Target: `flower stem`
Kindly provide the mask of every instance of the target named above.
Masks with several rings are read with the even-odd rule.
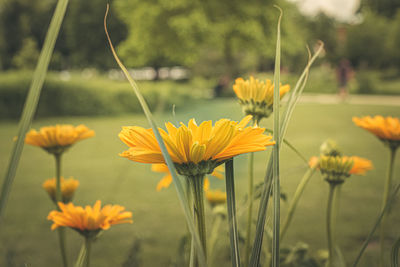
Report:
[[[204,200],[203,192],[204,180],[204,175],[200,175],[198,176],[189,177],[189,178],[191,182],[193,195],[193,203],[195,219],[195,224],[197,224],[197,227],[200,240],[203,249],[206,254],[207,249],[206,240],[206,227],[205,223]],[[194,265],[199,267],[200,263],[201,262],[196,262],[198,263]]]
[[[308,182],[315,172],[316,168],[309,168],[305,174],[304,175],[296,189],[295,193],[288,209],[288,212],[283,225],[282,230],[281,228],[280,238],[283,239],[291,222],[298,203],[300,198],[301,197]]]
[[[60,210],[58,206],[58,202],[62,202],[61,182],[61,158],[62,154],[54,154],[56,166],[56,190],[55,197],[57,209]]]
[[[250,257],[250,247],[251,237],[252,215],[253,205],[254,199],[253,195],[254,181],[254,154],[253,152],[249,154],[248,163],[248,199],[249,203],[248,207],[247,226],[246,238],[245,243],[245,266],[248,266]]]
[[[188,235],[191,243],[190,244],[189,266],[189,267],[193,267],[194,266],[195,256],[195,248],[194,239],[191,234],[190,231],[189,227],[187,224],[188,231]],[[189,179],[187,179],[185,180],[186,188],[186,196],[189,208],[190,208],[191,212],[193,215],[194,216],[193,206],[193,202],[191,188],[191,184]]]
[[[79,253],[79,255],[75,264],[74,267],[89,267],[90,265],[90,258],[91,248],[92,238],[90,237],[85,237],[84,243],[83,244]]]
[[[327,215],[326,219],[327,227],[327,238],[329,255],[327,267],[333,267],[334,250],[335,246],[334,241],[334,236],[335,222],[334,217],[335,210],[334,212],[335,193],[336,185],[334,184],[330,184],[330,188],[329,192],[327,210]]]
[[[391,257],[391,267],[398,267],[398,255],[400,244],[400,237],[395,243],[392,248]]]
[[[231,257],[232,267],[240,267],[239,239],[238,234],[237,226],[236,209],[235,193],[234,184],[234,178],[233,159],[229,159],[225,164],[226,185],[227,199],[227,205],[229,225],[230,237]]]
[[[387,175],[384,187],[383,201],[382,205],[382,209],[384,209],[388,201],[391,190],[392,184],[393,169],[396,151],[396,148],[391,147],[389,150],[389,164],[387,172]],[[384,243],[385,239],[385,232],[386,224],[387,212],[383,217],[381,222],[380,231],[380,266],[383,267],[385,266],[385,259],[384,255],[385,249]]]
[[[214,250],[217,239],[218,239],[220,227],[223,217],[223,215],[219,214],[217,214],[213,223],[210,237],[209,246],[209,251],[208,256],[209,254],[209,262],[211,267],[212,265],[213,260],[215,253],[214,255]]]
[[[85,257],[85,267],[89,267],[90,265],[90,261],[91,245],[91,240],[92,242],[91,238],[85,238],[85,246],[86,250]]]
[[[63,154],[54,154],[55,158],[56,168],[56,192],[55,196],[57,209],[60,210],[58,206],[58,202],[62,202],[61,181],[61,155]],[[68,263],[66,250],[65,229],[66,228],[60,227],[58,230],[59,243],[61,256],[62,258],[63,266],[66,267],[68,266]]]
[[[86,247],[85,242],[84,242],[81,247],[78,257],[74,265],[74,267],[81,267],[83,266],[86,252]]]

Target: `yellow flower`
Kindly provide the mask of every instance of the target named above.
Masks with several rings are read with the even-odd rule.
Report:
[[[132,223],[132,212],[127,212],[123,206],[115,205],[107,205],[101,208],[101,201],[97,200],[93,207],[89,206],[84,207],[76,206],[72,203],[65,204],[60,201],[58,204],[61,211],[51,211],[46,219],[54,221],[51,229],[53,230],[59,227],[70,227],[85,236],[96,234],[101,230],[105,230],[109,229],[111,225],[126,223]]]
[[[60,183],[62,198],[63,202],[66,203],[70,202],[72,200],[74,193],[79,185],[79,181],[71,177],[68,179],[64,179],[62,176],[60,179]],[[42,186],[47,192],[52,200],[55,201],[56,189],[56,178],[52,178],[45,181]]]
[[[151,168],[153,172],[165,173],[165,175],[160,181],[157,185],[156,190],[159,191],[164,188],[168,188],[172,182],[174,180],[173,179],[166,164],[152,164]],[[223,179],[223,175],[219,172],[221,172],[221,168],[219,168],[223,166],[219,166],[210,174],[213,176],[218,178],[219,179]],[[209,181],[206,177],[204,184],[204,190],[208,190],[209,185]]]
[[[249,80],[245,80],[242,78],[236,78],[234,86],[233,84],[233,89],[239,99],[239,101],[242,106],[243,110],[246,115],[252,115],[258,121],[265,117],[269,117],[273,110],[273,98],[274,86],[272,82],[268,79],[264,82],[265,81],[260,81],[251,76]],[[290,85],[280,85],[280,99],[290,90]]]
[[[28,132],[25,139],[25,143],[35,146],[38,146],[44,149],[50,153],[57,154],[62,153],[67,148],[77,142],[84,139],[91,137],[95,135],[94,131],[90,129],[83,125],[80,125],[75,127],[72,125],[58,125],[53,126],[48,126],[40,128],[39,132],[32,130]]]
[[[399,118],[377,116],[373,117],[367,116],[361,118],[353,117],[353,122],[358,126],[370,132],[376,136],[381,140],[388,143],[391,147],[396,148],[400,145],[400,122]]]
[[[314,156],[310,158],[308,164],[310,168],[317,168],[319,164],[319,158],[315,156]]]
[[[373,165],[371,161],[367,159],[358,157],[356,156],[352,156],[351,158],[353,161],[353,166],[349,172],[349,174],[364,175],[366,174],[366,172],[373,169]]]
[[[264,129],[257,127],[246,127],[252,117],[247,115],[240,123],[226,119],[222,119],[216,122],[213,127],[211,121],[205,121],[198,126],[193,118],[190,120],[187,126],[182,123],[178,129],[171,123],[166,123],[167,132],[160,128],[159,130],[179,174],[187,176],[193,176],[209,174],[213,172],[214,168],[221,164],[226,160],[238,155],[245,153],[265,150],[267,146],[275,144],[271,140],[271,136],[263,135]],[[131,148],[120,155],[133,161],[144,163],[165,163],[165,161],[152,129],[146,129],[136,126],[124,127],[118,137]]]
[[[353,174],[360,175],[364,175],[367,171],[372,169],[372,164],[369,160],[362,158],[354,156],[350,157],[346,156],[327,156],[321,155],[319,162],[319,168],[324,177],[327,182],[335,184],[340,184],[344,182],[346,178]]]
[[[206,198],[208,201],[212,206],[225,203],[227,198],[227,197],[226,193],[219,190],[211,191],[213,190],[207,190],[206,193]]]

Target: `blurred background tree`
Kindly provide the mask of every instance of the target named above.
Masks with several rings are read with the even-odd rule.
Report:
[[[156,68],[180,65],[191,69],[192,73],[205,77],[218,77],[224,75],[233,77],[239,74],[271,71],[273,64],[276,23],[278,12],[272,6],[276,4],[282,7],[285,13],[282,25],[282,66],[284,70],[296,71],[306,62],[305,47],[307,43],[312,47],[318,39],[325,41],[326,55],[323,62],[335,67],[342,58],[348,58],[353,67],[365,69],[393,69],[400,72],[400,2],[392,0],[362,0],[353,19],[342,21],[331,15],[321,12],[312,16],[301,13],[295,3],[282,0],[250,0],[245,2],[237,0],[222,0],[218,1],[206,0],[191,1],[187,0],[113,0],[111,4],[111,14],[109,18],[109,29],[115,46],[128,67],[141,67],[148,66]],[[107,46],[103,26],[103,17],[107,0],[85,1],[71,0],[53,58],[51,67],[55,70],[93,68],[107,70],[116,66]],[[45,31],[49,22],[51,12],[55,6],[56,0],[1,0],[0,5],[0,70],[34,68],[37,55],[42,45]]]

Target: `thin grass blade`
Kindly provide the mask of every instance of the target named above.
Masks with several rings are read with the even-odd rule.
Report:
[[[299,158],[303,160],[303,162],[307,164],[308,166],[308,161],[304,155],[292,144],[286,139],[284,138],[283,137],[282,142],[285,144],[298,156],[299,156]],[[271,133],[273,136],[273,130],[269,129],[265,129],[265,131]]]
[[[261,198],[260,203],[256,228],[255,238],[252,251],[250,262],[250,267],[258,267],[260,258],[263,236],[266,217],[268,204],[272,186],[272,170],[273,162],[272,157],[270,157],[266,173],[264,180],[264,186]],[[282,115],[283,119],[281,123],[281,133],[279,137],[281,143],[285,135],[288,124],[294,109],[302,92],[304,89],[308,76],[308,74],[312,64],[316,59],[321,52],[324,44],[320,41],[320,46],[316,52],[309,60],[309,61],[298,80],[294,89],[291,93],[287,104]]]
[[[234,177],[233,163],[233,159],[226,161],[225,166],[226,182],[227,202],[228,216],[230,236],[231,257],[232,265],[234,267],[239,267],[240,265],[239,241],[237,225],[236,208],[235,200]]]
[[[66,10],[68,4],[68,0],[59,0],[50,23],[45,39],[33,77],[24,106],[21,118],[19,124],[19,128],[16,142],[14,144],[9,163],[3,183],[0,198],[0,223],[2,219],[4,211],[6,207],[20,158],[23,149],[25,136],[26,133],[30,127],[34,115],[36,111],[37,106],[41,91],[43,85],[55,44]]]
[[[105,30],[110,47],[114,57],[116,61],[126,77],[134,91],[138,99],[146,117],[154,133],[161,150],[164,158],[171,174],[173,178],[174,184],[177,191],[179,200],[184,212],[188,227],[193,237],[197,252],[199,256],[199,262],[201,266],[206,266],[205,253],[202,247],[199,236],[196,231],[195,226],[193,222],[193,217],[191,211],[185,198],[185,191],[181,182],[176,172],[174,165],[159,131],[151,112],[136,83],[130,75],[128,71],[121,61],[116,53],[107,30],[107,17],[109,9],[109,5],[108,4],[104,20],[104,24]]]
[[[282,9],[277,6],[274,6],[280,10],[280,15],[278,20],[277,31],[277,35],[276,54],[275,59],[274,82],[274,98],[273,107],[274,121],[273,125],[274,135],[274,139],[275,143],[272,154],[273,158],[273,200],[274,204],[273,217],[273,229],[272,252],[272,267],[279,267],[280,261],[280,192],[280,145],[281,141],[280,134],[280,114],[279,110],[280,106],[280,55],[281,51],[280,44],[280,26],[283,13]]]
[[[363,244],[359,252],[355,261],[352,266],[355,267],[357,266],[364,252],[372,238],[373,235],[381,222],[381,221],[384,216],[388,211],[396,198],[396,196],[400,188],[400,184],[396,185],[398,186],[395,186],[392,194],[389,198],[388,201],[376,220],[374,225]]]
[[[395,243],[392,248],[391,255],[391,267],[398,267],[398,257],[400,245],[400,237]]]

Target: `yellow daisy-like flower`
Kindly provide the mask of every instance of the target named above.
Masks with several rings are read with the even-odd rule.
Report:
[[[63,203],[67,203],[71,201],[76,190],[79,185],[79,181],[71,177],[68,179],[64,179],[64,177],[60,177],[60,183],[62,198]],[[55,197],[56,193],[56,178],[52,178],[45,181],[42,186],[47,192],[52,200],[56,201]]]
[[[166,146],[179,174],[186,176],[193,176],[204,175],[212,173],[215,167],[221,164],[226,160],[238,155],[245,153],[265,150],[267,146],[275,144],[271,140],[272,136],[263,135],[264,129],[257,127],[246,127],[252,117],[247,115],[240,123],[226,119],[222,119],[216,122],[213,127],[211,121],[205,121],[198,126],[193,118],[190,120],[187,126],[182,123],[179,128],[175,127],[172,123],[166,123],[167,132],[162,129],[159,129]],[[120,155],[133,161],[144,163],[165,163],[165,161],[152,129],[146,129],[136,126],[131,126],[127,127],[123,127],[118,137],[131,148]]]
[[[373,169],[373,165],[371,161],[367,159],[358,157],[357,156],[353,156],[351,157],[350,157],[353,162],[353,166],[349,172],[349,174],[364,175],[366,174],[366,172]]]
[[[166,164],[152,164],[151,168],[153,172],[165,173],[165,175],[160,181],[157,185],[156,189],[159,193],[163,188],[168,188],[172,182],[174,180],[173,179]],[[213,176],[219,179],[223,179],[223,175],[221,173],[222,166],[218,166],[211,174]],[[209,186],[209,181],[206,177],[204,183],[204,190],[208,190]]]
[[[127,223],[132,223],[132,213],[124,210],[126,209],[122,206],[118,205],[107,205],[101,208],[101,201],[97,200],[93,207],[89,206],[84,207],[76,206],[72,203],[65,204],[60,201],[58,204],[61,211],[51,211],[46,219],[54,221],[51,229],[53,230],[59,227],[69,227],[77,231],[86,237],[89,236],[96,235],[101,230],[105,230],[109,229],[111,225]]]
[[[315,156],[314,156],[310,158],[308,164],[310,168],[318,168],[319,162],[319,158]]]
[[[373,117],[367,116],[361,118],[353,117],[353,122],[358,126],[370,132],[376,136],[381,140],[386,143],[388,143],[390,147],[397,148],[400,144],[400,122],[399,118],[395,118],[390,116],[389,117],[375,116]]]
[[[242,106],[243,110],[246,115],[252,115],[258,121],[265,117],[269,117],[273,110],[273,98],[274,86],[272,81],[268,79],[264,82],[265,81],[260,81],[251,76],[249,80],[245,80],[242,78],[236,78],[234,86],[233,84],[233,89],[239,99],[239,101]],[[290,90],[290,85],[280,85],[280,99]]]
[[[227,199],[227,197],[226,193],[219,190],[211,191],[213,190],[207,190],[205,195],[207,199],[211,206],[215,206],[216,205],[225,203]]]
[[[81,140],[91,137],[95,135],[94,131],[90,129],[83,125],[76,126],[70,125],[58,125],[53,126],[48,126],[40,128],[39,132],[33,129],[26,134],[25,143],[35,146],[38,146],[44,149],[50,153],[59,154],[65,151],[68,147]]]
[[[334,184],[340,184],[344,182],[346,178],[353,174],[360,175],[364,175],[367,171],[372,169],[372,162],[366,159],[354,156],[350,157],[346,156],[327,156],[321,155],[319,162],[319,168],[324,177],[327,182]]]

